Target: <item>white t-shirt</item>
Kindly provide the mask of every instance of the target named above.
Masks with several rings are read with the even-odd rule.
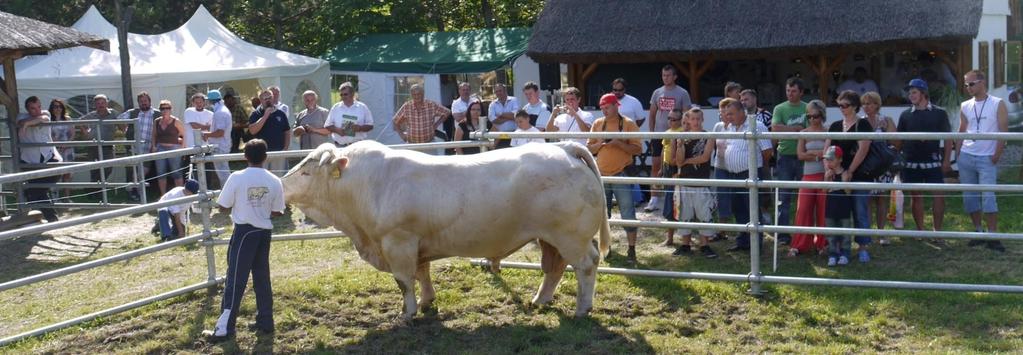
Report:
[[[186,197],[184,187],[178,186],[173,188],[161,197],[159,201],[165,201],[180,198]],[[172,214],[177,214],[183,212],[190,203],[184,203],[184,204],[168,206],[167,209]]]
[[[849,90],[853,91],[861,95],[867,92],[878,92],[879,90],[877,84],[873,80],[867,79],[863,83],[858,83],[853,79],[849,79],[838,86],[837,92],[841,93],[842,91]]]
[[[468,101],[463,101],[460,97],[453,100],[451,106],[451,110],[452,114],[462,113],[466,113],[468,109],[469,104],[473,101],[471,97]]]
[[[523,145],[532,142],[545,143],[545,140],[541,138],[513,138],[511,141],[511,145],[512,147]],[[541,132],[535,127],[530,127],[529,129],[525,129],[517,128],[514,132]]]
[[[359,125],[373,125],[374,123],[370,109],[363,103],[355,100],[351,106],[346,106],[343,101],[337,103],[331,108],[327,118],[324,123],[324,127],[334,126],[342,129],[347,121]],[[368,138],[368,132],[357,132],[352,136],[344,136],[334,133],[331,134],[332,139],[338,144],[345,145]]]
[[[276,105],[276,109],[281,110],[290,120],[290,110],[289,106],[281,102]]]
[[[639,100],[630,95],[627,94],[620,100],[619,113],[624,116],[633,119],[633,121],[638,122],[642,119],[646,118],[647,114]],[[645,131],[646,123],[644,120],[644,125],[640,127],[641,131]]]
[[[563,113],[554,118],[554,125],[558,128],[559,132],[589,132],[589,130],[583,131],[574,118],[567,114]],[[581,119],[589,125],[592,125],[595,119],[592,114],[579,108],[578,113]],[[563,141],[575,141],[586,146],[587,138],[578,138],[576,139],[567,139]]]
[[[488,117],[489,121],[494,122],[500,114],[509,113],[513,114],[520,108],[516,98],[509,95],[503,105],[498,99],[491,102],[488,109]],[[515,130],[517,126],[514,120],[510,120],[494,127],[494,131],[511,132]]]
[[[535,115],[536,117],[535,127],[539,128],[541,127],[545,127],[550,119],[551,115],[551,111],[547,105],[543,102],[539,101],[535,104],[528,103],[528,100],[526,104],[522,107],[531,117]]]
[[[285,208],[283,193],[283,186],[280,179],[267,170],[262,168],[249,167],[244,170],[233,172],[227,180],[224,185],[217,202],[222,207],[231,208],[231,219],[236,224],[249,224],[258,228],[267,229],[272,229],[271,216],[271,211],[283,212]]]
[[[184,124],[185,132],[183,132],[185,145],[187,147],[191,147],[203,144],[195,142],[194,136],[196,131],[202,131],[194,129],[190,126],[190,123],[198,123],[204,125],[211,125],[213,117],[213,112],[209,110],[198,111],[193,107],[188,107],[184,113]]]
[[[212,126],[209,132],[215,132],[222,129],[224,132],[223,136],[219,137],[209,137],[209,143],[218,146],[218,153],[230,153],[232,140],[231,135],[233,121],[231,112],[222,101],[216,104],[213,109]]]

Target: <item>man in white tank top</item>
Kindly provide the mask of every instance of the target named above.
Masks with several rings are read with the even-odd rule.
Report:
[[[974,133],[995,133],[1008,131],[1007,106],[1001,98],[988,95],[986,76],[984,72],[974,69],[964,76],[966,89],[972,98],[962,103],[960,113],[960,125],[959,132]],[[960,183],[966,184],[979,184],[992,185],[997,183],[997,164],[1004,150],[1005,142],[998,140],[985,140],[965,139],[957,142]],[[964,211],[970,214],[975,232],[997,232],[997,214],[998,210],[994,192],[989,191],[981,192],[964,191],[963,196]],[[984,244],[991,249],[1004,252],[1006,248],[998,241],[971,240],[968,245],[973,246]],[[982,211],[988,228],[983,230],[981,215]]]

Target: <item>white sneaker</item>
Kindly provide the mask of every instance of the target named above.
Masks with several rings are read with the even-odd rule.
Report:
[[[644,209],[644,211],[649,212],[660,209],[661,204],[658,197],[651,197],[650,201]]]
[[[838,265],[847,265],[849,262],[848,258],[845,256],[840,256],[840,257],[837,262]]]
[[[827,266],[835,266],[837,261],[835,257],[829,257],[828,260]]]
[[[217,321],[214,328],[213,336],[221,337],[227,335],[227,324],[229,320],[231,310],[225,309],[220,316]]]

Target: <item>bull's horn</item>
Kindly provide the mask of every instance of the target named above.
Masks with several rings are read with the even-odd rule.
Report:
[[[319,166],[322,166],[329,163],[333,161],[333,156],[332,151],[328,150],[323,150],[322,149],[321,154],[319,161]]]

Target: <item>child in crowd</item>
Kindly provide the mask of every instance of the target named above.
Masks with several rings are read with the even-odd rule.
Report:
[[[541,132],[530,123],[529,113],[521,108],[515,115],[515,122],[517,126],[516,132],[527,132],[536,133]],[[544,143],[544,139],[540,138],[514,138],[510,141],[512,147],[520,146],[531,142]]]
[[[185,223],[188,203],[175,205],[162,208],[158,210],[158,224],[161,241],[166,241],[186,237],[186,232]],[[199,188],[199,183],[195,180],[189,179],[185,181],[184,186],[175,187],[162,196],[159,201],[163,201],[190,196],[198,192]]]
[[[712,152],[715,146],[715,139],[709,138],[693,139],[675,140],[670,146],[674,162],[678,170],[677,177],[688,179],[710,179],[711,173],[710,161]],[[708,187],[696,186],[676,186],[673,200],[676,211],[676,218],[683,222],[712,223],[713,219],[714,208],[716,200]],[[685,115],[685,132],[704,132],[703,125],[703,112],[698,108],[691,108]],[[714,258],[719,257],[709,245],[709,238],[714,235],[714,230],[699,230],[700,245],[700,253],[707,258]],[[682,239],[682,244],[672,255],[683,255],[691,253],[691,247],[693,230],[685,230]]]
[[[662,156],[662,178],[677,178],[678,170],[672,158],[675,149],[664,149]],[[674,186],[666,186],[665,199],[662,208],[662,216],[668,221],[678,221],[675,217],[676,210],[673,197],[675,188]],[[688,114],[688,112],[684,113],[679,109],[674,109],[668,114],[669,127],[665,132],[680,132],[684,131],[683,120]],[[675,230],[668,227],[666,238],[663,244],[665,246],[675,246],[673,241]],[[674,147],[676,139],[666,139],[661,140],[663,147]]]
[[[827,227],[852,228],[852,213],[853,199],[849,189],[841,188],[828,188],[825,206],[825,223]],[[851,236],[839,235],[828,236],[828,266],[845,265],[849,263],[849,259],[851,247]],[[824,181],[842,182],[842,175],[845,171],[842,167],[843,151],[841,147],[832,145],[825,150],[823,157],[826,171]]]

